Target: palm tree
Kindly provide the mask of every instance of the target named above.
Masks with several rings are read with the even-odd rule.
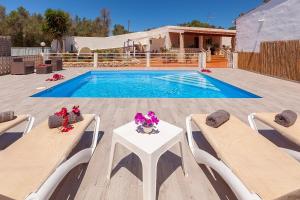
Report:
[[[68,32],[71,25],[70,21],[70,17],[69,14],[61,10],[57,10],[49,9],[45,11],[45,23],[43,28],[44,32],[51,35],[52,39],[56,39],[57,40],[59,44],[59,48],[57,48],[57,51],[62,52],[64,51],[63,46],[63,38]]]

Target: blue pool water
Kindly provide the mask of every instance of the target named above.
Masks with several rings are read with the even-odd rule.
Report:
[[[52,97],[61,98],[65,97],[78,98],[261,98],[258,96],[246,91],[196,71],[91,71],[64,82],[53,87],[33,95],[32,97]]]

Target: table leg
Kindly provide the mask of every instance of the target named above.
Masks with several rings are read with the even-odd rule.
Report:
[[[185,176],[189,176],[188,175],[186,168],[185,157],[184,153],[185,155],[183,147],[184,143],[184,138],[183,136],[179,143],[181,157],[182,163],[182,168]]]
[[[157,169],[157,165],[158,159],[154,158],[149,155],[149,157],[142,159],[143,171],[143,200],[155,200],[156,198],[156,185]]]
[[[114,137],[112,140],[110,153],[109,162],[108,168],[107,179],[110,180],[111,176],[112,167],[115,153],[116,141],[115,142]]]

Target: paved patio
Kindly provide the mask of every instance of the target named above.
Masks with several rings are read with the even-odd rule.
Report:
[[[252,73],[236,69],[213,69],[212,76],[256,94],[264,98],[258,99],[102,99],[34,98],[28,97],[38,91],[39,87],[50,87],[58,83],[44,81],[50,75],[39,75],[35,74],[23,76],[14,76],[8,75],[0,77],[0,110],[14,110],[17,114],[28,113],[36,117],[35,125],[48,118],[46,117],[64,106],[72,107],[75,103],[79,105],[84,113],[95,113],[101,116],[101,137],[97,148],[88,166],[84,165],[75,168],[64,180],[54,193],[52,199],[100,199],[119,200],[124,199],[137,200],[142,199],[142,167],[138,158],[122,147],[118,147],[116,157],[119,163],[115,162],[115,167],[110,184],[106,181],[107,166],[111,140],[112,130],[117,127],[132,120],[136,112],[144,112],[154,109],[160,118],[185,129],[185,117],[192,113],[208,113],[218,109],[224,109],[239,117],[242,121],[247,122],[247,115],[252,112],[267,111],[277,112],[283,109],[292,109],[300,113],[300,83],[291,82]],[[158,164],[158,187],[157,191],[159,200],[178,199],[236,199],[230,190],[218,175],[214,175],[203,166],[198,166],[188,150],[187,167],[190,176],[184,178],[180,165],[179,150],[177,146],[170,151],[163,155]],[[76,68],[71,68],[61,72],[68,79],[92,69]],[[270,132],[263,133],[284,145],[292,145],[277,136],[271,136]],[[0,137],[0,143],[14,139],[8,133]],[[196,131],[197,141],[207,147],[207,145]],[[88,140],[83,140],[80,146],[86,145]],[[11,132],[20,131],[22,127],[18,127]],[[267,128],[260,125],[260,128]]]

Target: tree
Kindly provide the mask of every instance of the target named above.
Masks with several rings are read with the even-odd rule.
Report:
[[[0,35],[5,35],[6,31],[6,11],[5,7],[0,5]]]
[[[44,15],[37,13],[30,14],[24,7],[20,7],[7,13],[5,7],[0,5],[0,35],[7,35],[11,36],[12,45],[22,47],[26,46],[30,47],[35,46],[39,46],[43,40],[48,46],[54,38],[59,42],[60,51],[63,45],[62,40],[65,34],[76,36],[108,36],[110,32],[110,27],[111,21],[109,9],[102,9],[99,16],[94,19],[81,18],[76,16],[72,20],[67,12],[59,10],[54,10],[50,9],[46,11]]]
[[[216,26],[214,25],[212,25],[208,23],[199,21],[200,20],[192,20],[191,22],[187,22],[185,23],[179,24],[179,26],[192,27],[197,27],[212,28],[216,28]],[[219,26],[218,28],[224,28],[220,26]]]
[[[12,45],[15,46],[24,46],[24,39],[26,36],[25,30],[28,23],[28,20],[30,16],[28,11],[23,7],[20,7],[15,10],[11,11],[9,15],[5,19],[8,30],[7,29],[7,34],[11,36],[12,38]]]
[[[110,11],[108,9],[104,8],[102,10],[101,8],[100,15],[101,31],[101,36],[109,36],[111,21],[110,15]]]
[[[25,29],[24,31],[26,36],[24,39],[24,46],[29,46],[27,47],[36,46],[40,46],[41,41],[42,42],[44,42],[48,45],[50,45],[51,41],[51,39],[48,34],[44,34],[43,29],[44,19],[43,15],[39,14],[33,14],[29,19]]]
[[[232,26],[227,29],[229,30],[236,30],[236,26]]]
[[[124,26],[120,24],[115,24],[113,29],[112,32],[113,35],[120,35],[124,34],[129,33],[128,30],[126,30]]]
[[[94,36],[93,34],[96,32],[95,27],[92,20],[87,19],[85,18],[81,18],[77,16],[75,16],[71,23],[72,24],[70,30],[69,29],[69,34],[73,36]]]
[[[64,51],[63,46],[63,38],[68,32],[71,25],[70,23],[70,19],[69,14],[61,10],[57,10],[49,9],[45,11],[45,22],[43,28],[44,33],[50,34],[51,38],[54,39],[56,39],[59,43],[59,47],[61,48],[58,48],[60,52]]]

